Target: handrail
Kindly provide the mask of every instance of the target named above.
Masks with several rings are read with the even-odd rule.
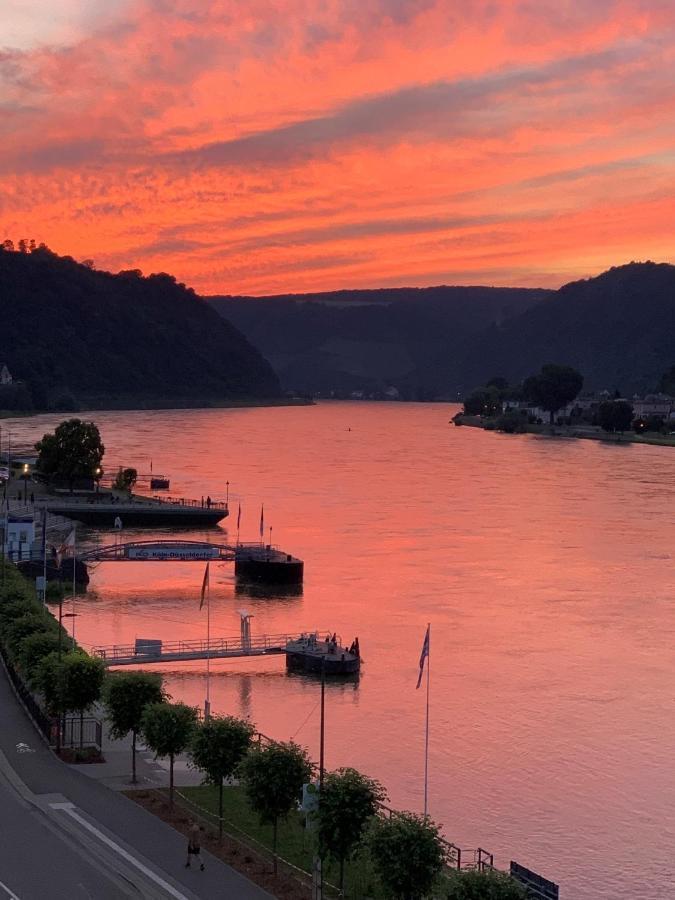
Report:
[[[157,658],[174,653],[240,652],[276,649],[285,649],[288,644],[302,639],[303,635],[313,637],[320,643],[320,632],[315,630],[297,633],[284,633],[254,637],[247,641],[243,641],[240,636],[213,639],[209,642],[199,639],[183,641],[162,642],[156,648],[152,645],[138,647],[137,645],[111,645],[92,648],[92,654],[106,660],[137,658],[141,661],[151,658]],[[338,637],[337,643],[341,644]]]

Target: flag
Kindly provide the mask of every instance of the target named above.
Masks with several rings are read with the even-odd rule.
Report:
[[[240,528],[241,514],[241,505],[240,501],[238,507],[237,526],[237,530],[238,532]]]
[[[203,607],[206,594],[209,587],[209,567],[210,563],[207,563],[204,574],[202,586],[201,591],[201,597],[199,609],[201,610]]]
[[[57,566],[60,567],[63,555],[67,552],[69,548],[73,548],[73,552],[74,554],[75,540],[75,529],[72,529],[61,545],[56,549],[56,558]]]
[[[122,530],[123,526],[122,519],[118,516],[116,516],[114,522],[114,528],[118,530]]]
[[[261,505],[260,528],[260,537],[261,541],[263,540],[264,532],[264,505],[265,504]]]
[[[426,632],[420,657],[419,668],[419,674],[416,689],[420,687],[423,675],[425,661],[429,656],[430,634],[430,625],[428,625]]]

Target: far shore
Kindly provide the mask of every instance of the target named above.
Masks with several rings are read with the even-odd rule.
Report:
[[[629,443],[671,447],[675,446],[675,435],[666,435],[655,433],[648,433],[639,435],[633,432],[615,433],[609,433],[592,426],[571,426],[522,423],[522,431],[514,432],[514,435],[523,434],[534,434],[546,437],[595,440],[605,443],[620,444],[624,445]],[[459,426],[477,427],[486,430],[504,432],[496,428],[497,418],[483,418],[479,416],[464,415],[460,413],[452,420]]]
[[[160,403],[138,399],[131,399],[128,403],[122,402],[111,405],[109,401],[102,399],[98,401],[86,401],[79,410],[32,410],[28,411],[0,410],[0,419],[15,418],[25,418],[53,414],[67,418],[98,411],[162,411],[183,409],[187,410],[206,409],[303,406],[315,405],[315,401],[309,398],[295,397],[281,397],[277,398],[256,398],[213,400],[192,403],[186,400],[175,400],[165,403]]]

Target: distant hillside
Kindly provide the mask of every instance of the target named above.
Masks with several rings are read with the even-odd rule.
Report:
[[[547,299],[551,292],[540,290],[444,286],[440,287],[344,291],[299,295],[284,295],[258,298],[225,296],[208,298],[214,308],[241,330],[272,364],[286,389],[311,392],[381,391],[390,386],[398,388],[403,396],[413,399],[448,394],[448,360],[462,354],[467,344],[491,325],[498,325]]]
[[[469,287],[360,291],[257,298],[209,297],[215,308],[240,328],[271,362],[285,387],[309,391],[378,391],[391,384],[407,398],[457,397],[498,374],[516,383],[549,362],[573,365],[585,375],[585,388],[643,392],[654,389],[662,373],[675,363],[675,267],[666,264],[630,263],[588,280],[571,283],[555,291]]]
[[[654,390],[662,373],[675,363],[675,266],[648,262],[630,264],[613,268],[597,277],[567,284],[559,289],[544,305],[531,308],[519,316],[492,327],[470,345],[462,355],[454,359],[448,378],[470,385],[480,384],[497,372],[516,383],[550,361],[574,366],[585,375],[585,388],[619,390],[626,393]]]
[[[167,406],[198,405],[230,399],[269,398],[280,395],[279,379],[257,349],[192,291],[165,273],[144,278],[136,270],[112,276],[40,248],[24,253],[0,249],[0,368],[5,362],[13,376],[26,382],[36,408],[67,407],[74,394],[75,403],[106,406]]]

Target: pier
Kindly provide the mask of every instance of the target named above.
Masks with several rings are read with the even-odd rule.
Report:
[[[359,672],[361,659],[357,641],[348,649],[342,645],[340,637],[327,633],[323,637],[317,631],[303,632],[299,634],[280,634],[251,637],[249,628],[243,624],[241,636],[229,638],[215,638],[210,640],[166,641],[151,639],[137,639],[133,645],[115,645],[92,648],[92,654],[102,660],[106,667],[129,666],[144,666],[169,662],[181,662],[197,660],[229,659],[279,655],[285,654],[288,669],[319,674],[323,669],[326,675],[354,674]]]

